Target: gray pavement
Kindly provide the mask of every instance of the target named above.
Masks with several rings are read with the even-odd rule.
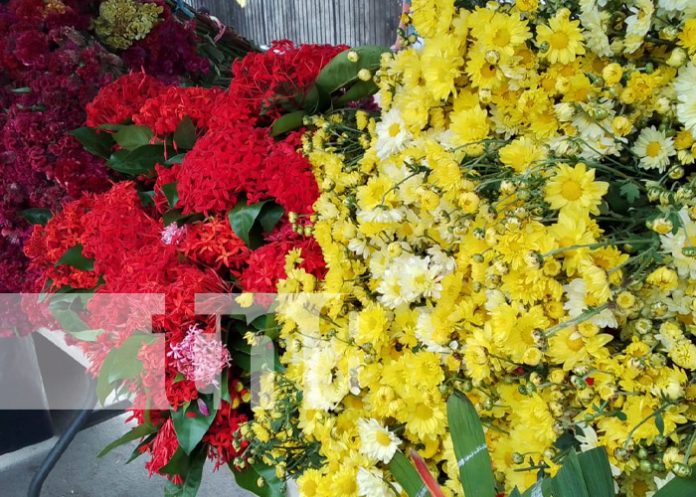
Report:
[[[162,497],[164,484],[158,475],[150,479],[144,467],[144,457],[126,465],[125,463],[135,446],[135,442],[116,449],[101,459],[96,459],[96,454],[109,443],[124,434],[128,428],[124,423],[124,417],[118,417],[80,432],[44,485],[42,497]],[[50,441],[31,448],[0,456],[0,497],[25,497],[30,480],[51,445]],[[214,473],[212,466],[207,465],[203,481],[198,497],[250,497],[253,495],[238,488],[230,471],[225,467]]]

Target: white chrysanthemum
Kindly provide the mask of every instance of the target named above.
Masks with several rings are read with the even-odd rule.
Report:
[[[375,460],[387,463],[391,460],[399,446],[400,440],[396,435],[381,425],[376,419],[371,418],[369,419],[360,419],[358,422],[358,429],[361,443],[360,448],[361,453]]]
[[[366,257],[370,252],[368,244],[366,239],[362,236],[357,236],[349,240],[348,245],[348,249],[352,252],[362,257]]]
[[[379,158],[383,160],[390,156],[399,152],[404,149],[407,144],[413,137],[405,125],[398,109],[394,108],[382,115],[382,120],[375,126],[377,138],[376,145],[376,151]]]
[[[445,353],[449,352],[449,349],[439,344],[433,340],[434,327],[432,321],[432,317],[431,310],[425,307],[421,307],[416,309],[418,313],[418,317],[416,321],[415,332],[416,338],[425,346],[428,351],[438,353]]]
[[[685,251],[696,250],[696,224],[690,218],[685,208],[682,208],[679,213],[680,222],[681,226],[675,234],[670,233],[661,237],[661,240],[663,249],[671,254],[673,260],[672,262],[681,278],[696,278],[696,257],[684,253]]]
[[[593,52],[602,57],[609,57],[613,55],[608,37],[606,33],[605,26],[608,22],[610,17],[608,13],[600,11],[594,0],[580,0],[581,13],[579,17],[584,30],[583,34],[586,46]]]
[[[331,345],[316,346],[306,350],[304,358],[305,371],[304,380],[304,399],[306,408],[327,411],[334,408],[350,391],[350,379],[339,362],[342,358]]]
[[[668,472],[664,479],[658,476],[654,476],[654,482],[657,488],[653,491],[649,491],[646,493],[646,497],[652,497],[661,489],[668,483],[675,478],[675,474],[672,472]]]
[[[580,278],[576,278],[568,284],[562,287],[566,293],[566,300],[564,306],[570,318],[575,318],[580,316],[589,309],[586,299],[587,295],[587,289],[585,281]],[[618,323],[614,314],[610,309],[605,309],[591,317],[588,321],[601,328],[616,328]]]
[[[624,53],[632,53],[639,49],[643,44],[644,38],[650,29],[655,8],[653,4],[652,0],[635,0],[635,6],[628,8],[633,13],[626,18],[626,37],[624,43]]]
[[[658,6],[663,9],[670,11],[682,11],[686,9],[692,2],[692,0],[658,0]]]
[[[665,133],[656,129],[654,126],[642,130],[633,147],[633,152],[640,157],[640,165],[646,169],[656,169],[660,172],[664,172],[670,161],[670,157],[676,154],[672,138],[667,137]]]
[[[391,487],[384,479],[381,471],[376,469],[368,470],[361,467],[358,472],[356,479],[358,490],[358,495],[362,497],[394,497],[394,492]]]
[[[601,107],[607,112],[608,117],[600,122],[598,122],[585,111],[577,112],[572,122],[575,128],[579,130],[581,141],[579,144],[580,148],[580,156],[586,159],[595,159],[610,155],[618,155],[621,145],[613,134],[607,132],[611,127],[611,121],[614,116],[614,112],[608,104]]]
[[[451,264],[434,263],[430,257],[421,257],[408,254],[404,254],[392,260],[384,271],[381,282],[377,289],[380,294],[379,301],[389,308],[395,308],[402,304],[414,302],[422,297],[433,297],[438,298],[442,289],[441,280],[450,270]]]
[[[362,222],[391,223],[397,223],[402,221],[404,217],[404,212],[400,209],[390,209],[379,206],[369,210],[360,210],[357,214],[358,219]]]
[[[692,135],[696,137],[696,88],[692,88],[688,92],[678,95],[678,101],[676,113],[679,120],[684,126],[687,129],[691,131]]]
[[[688,94],[692,91],[696,85],[696,65],[690,61],[688,64],[680,69],[677,77],[674,81],[674,89],[677,96],[680,100],[685,99]]]

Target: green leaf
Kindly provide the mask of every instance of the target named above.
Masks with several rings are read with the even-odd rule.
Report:
[[[588,492],[591,497],[614,497],[614,482],[607,453],[605,448],[600,447],[579,454],[578,459],[582,473]]]
[[[60,293],[51,296],[48,308],[55,320],[59,323],[64,331],[73,335],[78,335],[78,339],[81,333],[87,333],[95,331],[103,332],[101,330],[89,330],[89,326],[80,318],[80,313],[84,310],[85,302],[84,300],[87,296],[83,294],[67,293]]]
[[[378,86],[372,81],[358,81],[353,84],[345,94],[336,99],[335,106],[342,107],[350,102],[359,101],[378,92]]]
[[[275,468],[257,462],[251,465],[242,471],[231,468],[238,485],[260,497],[285,497],[285,484],[277,478],[275,474]],[[258,482],[259,478],[263,478],[264,486],[258,487]]]
[[[123,150],[113,153],[107,162],[107,165],[114,170],[121,173],[133,176],[137,176],[148,173],[153,170],[156,164],[162,164],[165,162],[164,155],[164,147],[159,143],[154,145],[144,145],[130,151]]]
[[[177,188],[177,183],[175,182],[173,183],[169,183],[162,186],[162,191],[166,198],[171,208],[175,208],[179,198]]]
[[[520,493],[520,492],[517,487],[515,487],[510,494],[509,497],[522,497]]]
[[[148,145],[153,136],[152,132],[148,127],[133,125],[123,125],[113,134],[113,138],[118,145],[127,150],[133,150],[145,145]]]
[[[271,130],[271,134],[275,137],[302,127],[304,118],[306,114],[306,112],[302,110],[298,110],[284,115],[277,119],[273,124]]]
[[[175,155],[166,160],[163,165],[166,166],[171,166],[177,164],[181,164],[183,161],[186,155],[185,153],[181,153],[176,155]]]
[[[466,495],[481,497],[496,497],[496,485],[489,454],[486,443],[483,427],[472,403],[463,395],[454,393],[448,400],[447,405],[449,426],[455,454],[460,468],[460,478]]]
[[[694,476],[696,469],[692,468],[692,476],[688,478],[675,477],[663,487],[655,493],[653,497],[691,497],[696,496],[696,477]]]
[[[363,46],[342,52],[332,59],[322,70],[316,80],[316,86],[330,94],[347,85],[358,80],[358,72],[362,69],[367,69],[374,73],[380,67],[382,54],[389,51],[387,48],[378,46]],[[357,62],[352,62],[348,60],[348,53],[352,51],[356,52],[359,58]]]
[[[69,133],[79,141],[87,151],[97,156],[107,159],[110,157],[111,151],[114,145],[114,141],[112,137],[109,133],[100,133],[95,129],[87,127],[82,127],[74,130]]]
[[[233,209],[229,210],[228,217],[231,226],[234,231],[249,247],[253,249],[257,248],[263,244],[263,238],[262,233],[269,233],[282,217],[284,212],[281,207],[269,200],[261,202],[251,205],[247,205],[245,199],[240,199]]]
[[[658,410],[655,415],[655,424],[657,428],[660,435],[664,435],[664,430],[665,428],[664,423],[664,419],[662,413],[662,411]]]
[[[138,426],[118,439],[112,442],[99,452],[97,456],[99,458],[103,457],[114,449],[127,443],[144,437],[157,431],[156,427],[150,423],[145,423]]]
[[[158,338],[151,334],[143,334],[139,333],[131,336],[118,348],[112,349],[105,359],[97,377],[97,383],[96,387],[98,398],[103,405],[108,396],[123,380],[136,378],[142,370],[142,364],[137,355],[142,346],[153,343]]]
[[[590,495],[587,488],[580,463],[576,451],[571,451],[564,460],[563,465],[556,475],[551,481],[552,494],[561,497],[594,497],[594,495]]]
[[[52,213],[49,209],[37,208],[29,208],[31,209],[26,209],[19,212],[19,215],[28,221],[32,224],[36,224],[40,225],[45,226],[52,217]]]
[[[184,483],[179,486],[169,482],[165,488],[164,497],[196,497],[202,481],[203,471],[206,459],[206,452],[202,447],[188,459],[185,472],[177,473],[183,477]]]
[[[427,497],[431,495],[415,468],[401,451],[397,451],[391,460],[388,465],[390,471],[396,480],[403,488],[410,497]]]
[[[179,444],[186,454],[192,454],[194,450],[198,445],[207,432],[213,421],[217,412],[212,406],[209,406],[209,414],[206,416],[201,413],[197,402],[193,402],[186,408],[181,407],[177,410],[170,411]]]
[[[193,148],[196,140],[196,128],[190,117],[185,116],[178,125],[174,133],[174,142],[177,148],[189,150]]]
[[[66,265],[85,271],[93,271],[94,267],[94,260],[86,258],[82,253],[83,247],[81,244],[77,244],[66,251],[55,264],[55,268],[62,265]]]
[[[621,184],[619,191],[622,196],[627,200],[629,204],[633,204],[640,196],[640,191],[637,185],[630,181],[626,181]]]
[[[255,329],[264,333],[268,337],[272,340],[276,340],[278,338],[280,331],[280,327],[275,318],[275,314],[266,314],[255,319],[251,324]]]
[[[138,191],[138,195],[141,202],[141,204],[144,208],[153,207],[155,206],[154,199],[155,194],[154,191]]]

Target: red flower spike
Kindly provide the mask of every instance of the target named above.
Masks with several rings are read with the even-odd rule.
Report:
[[[416,469],[431,495],[433,497],[445,497],[444,493],[435,479],[430,472],[423,458],[418,453],[411,449],[409,454],[415,465]]]

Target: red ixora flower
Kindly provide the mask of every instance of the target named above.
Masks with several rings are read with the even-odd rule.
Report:
[[[136,72],[122,76],[100,90],[96,97],[86,106],[87,117],[86,124],[90,127],[98,127],[104,124],[120,124],[134,115],[148,99],[154,97],[164,90],[165,85],[155,78],[144,73]]]

